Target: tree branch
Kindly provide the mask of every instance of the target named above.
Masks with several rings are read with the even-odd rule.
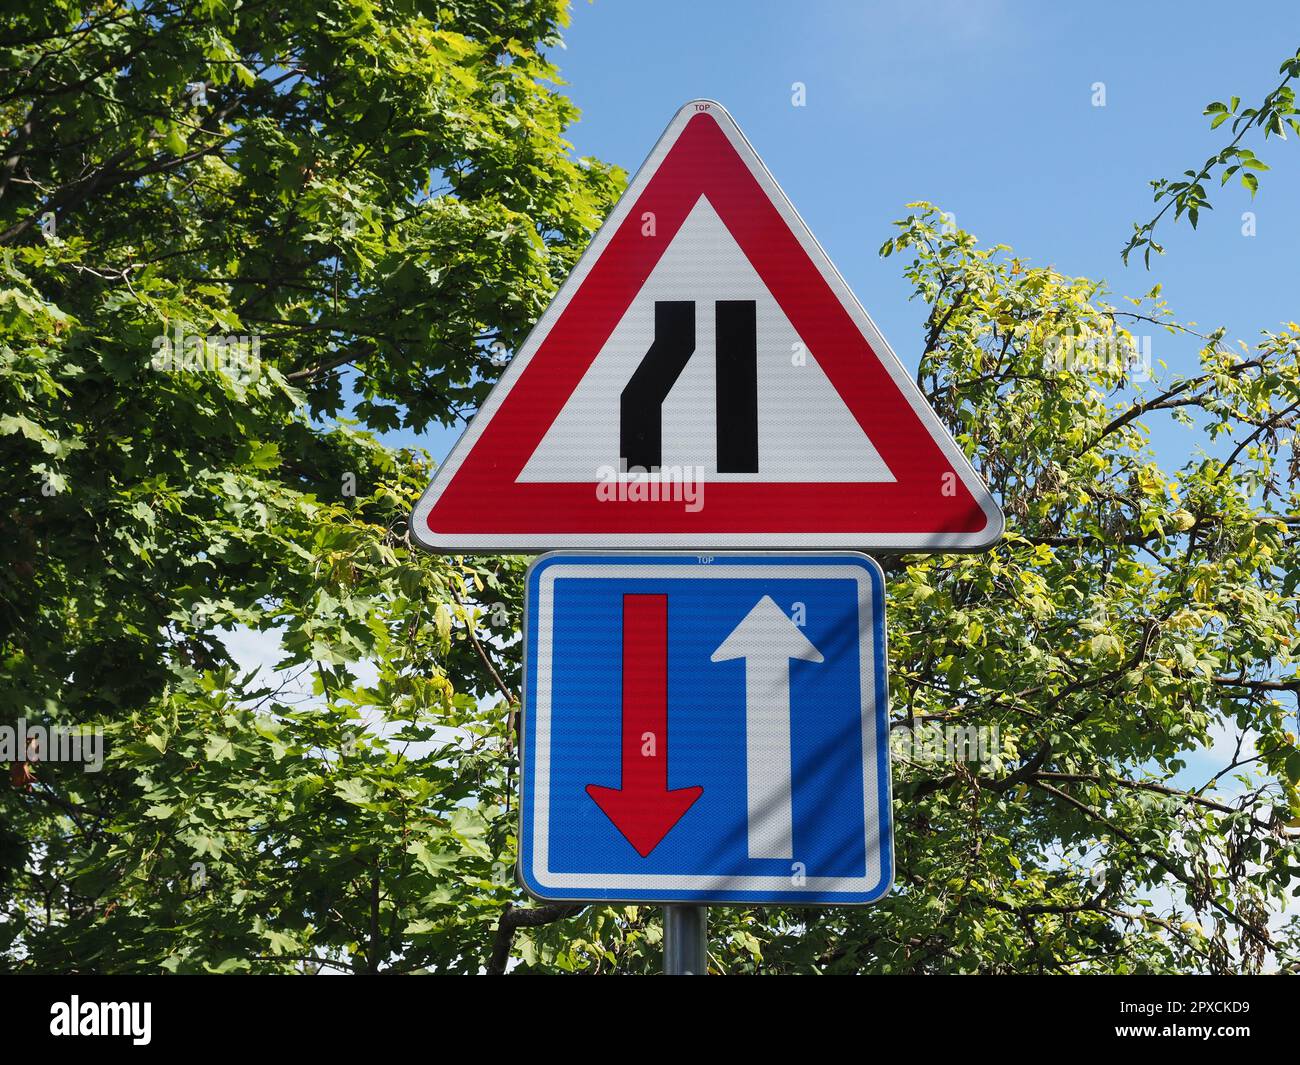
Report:
[[[582,904],[551,904],[522,909],[518,909],[508,904],[498,923],[491,957],[487,969],[487,975],[505,975],[515,933],[518,928],[540,927],[575,915],[585,908]]]

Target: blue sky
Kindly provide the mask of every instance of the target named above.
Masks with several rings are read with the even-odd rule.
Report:
[[[1146,293],[1157,280],[1177,317],[1252,342],[1261,330],[1300,316],[1296,298],[1300,235],[1300,157],[1294,139],[1252,145],[1271,166],[1254,201],[1237,183],[1215,192],[1198,229],[1166,224],[1157,237],[1168,249],[1147,271],[1136,256],[1127,268],[1119,256],[1133,224],[1152,215],[1150,180],[1196,167],[1227,140],[1201,113],[1208,102],[1236,95],[1254,103],[1279,82],[1278,66],[1300,42],[1300,9],[1291,1],[1261,0],[1238,15],[1220,3],[1182,2],[1047,4],[998,0],[914,0],[890,3],[843,0],[595,0],[577,0],[563,49],[553,55],[583,116],[568,134],[578,154],[593,155],[635,171],[679,105],[695,97],[714,98],[728,108],[903,361],[916,366],[926,308],[911,296],[898,258],[881,260],[876,252],[909,201],[930,200],[949,212],[984,244],[1007,243],[1027,259],[1071,274],[1106,279],[1117,295]],[[1152,351],[1175,374],[1195,371],[1197,342],[1156,331]],[[1164,465],[1179,465],[1198,434],[1171,428],[1154,435]],[[459,433],[454,429],[420,441],[440,459]],[[1256,236],[1242,236],[1242,211],[1256,214]],[[806,107],[791,106],[794,82],[806,85]],[[1105,85],[1105,107],[1093,106],[1096,82]]]
[[[1270,165],[1255,201],[1236,183],[1219,192],[1199,228],[1165,226],[1158,237],[1169,251],[1147,271],[1137,262],[1126,268],[1118,256],[1134,221],[1151,216],[1150,180],[1198,165],[1225,141],[1201,114],[1206,103],[1234,95],[1256,101],[1278,82],[1277,68],[1300,38],[1300,12],[1292,2],[1261,0],[1240,16],[1201,0],[1136,4],[1108,0],[1052,5],[1006,0],[918,0],[890,3],[837,0],[596,0],[577,0],[563,49],[553,53],[583,118],[568,134],[578,154],[593,155],[635,171],[679,105],[692,98],[710,97],[727,106],[906,365],[916,365],[925,308],[911,301],[899,259],[880,260],[876,251],[910,200],[934,201],[986,244],[1007,243],[1033,262],[1108,281],[1117,293],[1140,295],[1158,281],[1177,316],[1246,340],[1299,314],[1295,300],[1300,238],[1300,159],[1293,139],[1256,148]],[[1173,373],[1195,369],[1195,345],[1156,333],[1152,347]],[[458,430],[431,433],[418,442],[440,459],[458,434]],[[1243,237],[1241,213],[1256,212],[1257,236]],[[790,104],[794,82],[806,85],[806,107]],[[1095,82],[1105,83],[1106,105],[1092,106]]]
[[[1051,5],[984,0],[915,0],[905,3],[656,0],[640,2],[576,3],[566,50],[555,55],[584,118],[570,133],[577,149],[634,169],[680,103],[697,96],[716,98],[729,109],[905,361],[915,357],[923,308],[909,303],[897,262],[879,260],[875,252],[908,201],[928,198],[987,243],[1007,242],[1037,263],[1050,263],[1067,272],[1110,279],[1118,289],[1140,293],[1159,279],[1175,308],[1245,336],[1297,314],[1295,249],[1300,233],[1300,201],[1294,143],[1269,142],[1273,164],[1254,205],[1240,186],[1225,189],[1198,232],[1166,230],[1168,253],[1151,271],[1121,265],[1118,253],[1134,220],[1150,216],[1150,178],[1181,173],[1223,143],[1225,127],[1212,134],[1201,111],[1212,98],[1259,98],[1279,80],[1276,69],[1300,39],[1300,12],[1293,3],[1252,4],[1249,20],[1228,17],[1222,3],[1099,3]],[[1252,208],[1258,216],[1258,236],[1242,237],[1240,212]],[[791,84],[807,85],[807,106],[791,107]],[[1092,106],[1093,83],[1106,85],[1106,107]]]

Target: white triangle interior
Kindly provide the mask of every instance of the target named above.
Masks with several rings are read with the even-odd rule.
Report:
[[[895,480],[873,445],[774,299],[707,199],[702,195],[636,297],[522,470],[519,481],[592,483],[602,479],[602,471],[619,468],[619,400],[623,389],[644,358],[654,338],[654,303],[666,300],[696,301],[696,348],[662,407],[662,468],[702,467],[704,481],[771,482],[889,482]],[[713,302],[720,300],[755,300],[758,344],[758,473],[718,473],[716,459],[714,325]]]

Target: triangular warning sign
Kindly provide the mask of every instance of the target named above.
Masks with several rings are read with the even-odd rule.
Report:
[[[1004,521],[997,504],[725,109],[710,101],[695,101],[681,109],[418,503],[412,515],[411,534],[423,546],[440,551],[535,551],[561,547],[686,548],[847,546],[904,550],[969,550],[987,547],[1000,537]]]

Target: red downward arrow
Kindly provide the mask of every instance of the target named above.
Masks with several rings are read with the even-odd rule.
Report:
[[[670,790],[667,786],[667,595],[627,594],[623,601],[622,777],[620,789],[588,784],[586,792],[640,855],[646,858],[702,794],[702,786]]]

